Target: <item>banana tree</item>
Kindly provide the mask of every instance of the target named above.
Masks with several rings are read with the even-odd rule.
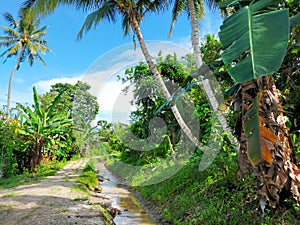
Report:
[[[241,113],[236,128],[236,133],[240,142],[239,161],[239,175],[244,178],[248,174],[248,170],[252,167],[259,182],[261,199],[260,204],[263,211],[267,204],[274,208],[278,205],[281,193],[286,188],[290,189],[299,205],[300,199],[300,178],[298,175],[300,171],[295,162],[293,146],[290,138],[288,129],[285,124],[286,118],[283,114],[282,106],[278,97],[278,93],[272,75],[278,71],[285,55],[289,37],[290,27],[288,9],[277,9],[275,0],[255,0],[251,1],[229,0],[220,3],[219,8],[230,9],[232,13],[229,17],[225,19],[219,33],[220,41],[224,49],[222,56],[224,63],[230,63],[231,67],[228,71],[237,84],[232,95],[234,104],[238,105]]]
[[[33,169],[37,167],[43,159],[45,153],[48,155],[55,154],[49,149],[55,149],[54,147],[57,145],[63,144],[63,142],[66,137],[66,130],[71,124],[71,120],[54,111],[58,103],[60,102],[63,91],[57,96],[49,106],[44,109],[40,106],[40,104],[35,86],[33,89],[33,101],[34,99],[33,110],[31,107],[18,104],[17,108],[20,114],[21,120],[21,127],[19,133],[25,136],[26,141],[25,146],[26,150],[32,150],[30,162],[30,168]],[[49,147],[49,145],[55,145],[51,147],[53,148],[49,148],[47,153],[44,151],[45,147]]]

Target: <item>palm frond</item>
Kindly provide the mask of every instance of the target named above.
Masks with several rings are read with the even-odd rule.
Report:
[[[27,55],[29,65],[32,66],[34,62],[34,56],[32,54],[28,54],[28,57]],[[24,62],[24,59],[23,60]]]
[[[12,57],[14,55],[9,54],[10,48],[8,49],[1,54],[0,57],[2,57],[6,55],[7,55],[7,56],[3,62],[4,64],[6,62],[8,58]],[[15,53],[15,55],[16,55],[16,54]]]
[[[38,45],[31,43],[33,42],[29,41],[27,43],[27,50],[28,54],[36,55],[37,53],[37,49],[38,51],[37,46]]]
[[[22,42],[20,41],[18,41],[15,45],[10,48],[8,54],[11,55],[16,55],[18,52],[22,47]]]
[[[129,21],[129,18],[127,14],[126,13],[123,17],[122,22],[122,27],[124,36],[128,36],[131,29]]]
[[[46,31],[49,26],[50,25],[45,25],[47,26],[43,26],[43,27],[33,31],[31,34],[31,37],[41,37],[45,35],[46,33]]]
[[[195,5],[195,9],[197,18],[198,21],[202,19],[204,16],[204,2],[200,0],[196,1],[194,1]]]
[[[24,9],[28,10],[35,14],[40,15],[47,15],[52,13],[57,7],[61,2],[71,2],[73,1],[61,0],[28,0],[24,2],[21,7],[21,10]]]
[[[43,59],[39,54],[36,54],[34,57],[44,65],[44,67],[46,67],[46,63]]]
[[[2,28],[5,34],[6,34],[11,37],[20,38],[23,36],[16,30],[15,30],[12,28],[5,26],[0,26],[0,28]]]
[[[11,38],[7,37],[0,37],[0,47],[10,47],[15,44],[18,40],[18,39]]]
[[[6,12],[3,14],[5,20],[10,24],[8,25],[14,28],[16,28],[18,26],[17,23],[14,18],[10,13]]]
[[[189,11],[187,9],[187,1],[185,0],[178,0],[176,1],[175,1],[172,11],[172,20],[169,32],[169,35],[167,36],[171,37],[173,32],[173,30],[175,23],[176,22],[178,17],[180,16],[181,12],[185,10],[185,11]]]
[[[96,27],[102,20],[106,20],[110,22],[115,23],[116,19],[116,7],[115,3],[111,1],[107,1],[101,8],[89,14],[86,19],[77,36],[77,39],[81,39],[84,32],[86,32],[90,30],[92,26]]]

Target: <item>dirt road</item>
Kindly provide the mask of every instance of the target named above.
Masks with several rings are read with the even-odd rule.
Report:
[[[15,188],[10,189],[0,190],[0,225],[11,225],[15,224],[20,225],[51,225],[49,224],[58,225],[77,224],[81,225],[88,224],[90,225],[95,224],[99,225],[104,224],[104,220],[100,213],[98,208],[92,205],[89,205],[86,201],[82,201],[86,196],[82,193],[77,192],[70,187],[76,185],[75,179],[79,176],[88,159],[84,159],[86,160],[72,161],[55,175],[47,178],[36,184],[20,186]]]

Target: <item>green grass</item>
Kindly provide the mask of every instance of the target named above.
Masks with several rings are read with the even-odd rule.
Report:
[[[206,171],[200,172],[197,169],[197,164],[186,165],[182,170],[173,177],[158,184],[140,187],[139,189],[144,197],[160,205],[162,214],[167,222],[174,224],[204,224],[208,225],[221,224],[239,225],[243,220],[243,224],[299,224],[300,220],[300,215],[292,205],[293,199],[287,199],[278,210],[267,209],[264,217],[259,206],[259,198],[257,194],[257,186],[256,182],[253,178],[249,177],[245,181],[237,179],[236,173],[237,165],[233,162],[226,164],[226,158],[220,154],[214,165],[210,166]],[[223,168],[215,165],[223,165]]]
[[[90,189],[95,187],[98,185],[97,172],[95,171],[94,164],[94,159],[91,159],[86,165],[83,170],[79,177],[76,180],[77,183],[85,185],[88,189]]]
[[[12,197],[16,196],[17,193],[13,192],[11,192],[6,194],[5,194],[2,196],[3,198],[8,197]]]
[[[97,174],[95,170],[94,165],[95,162],[92,158],[86,165],[79,176],[76,180],[76,182],[77,184],[72,186],[71,188],[74,190],[79,192],[85,194],[85,199],[86,201],[89,197],[89,190],[98,185]],[[75,199],[75,201],[83,200],[81,198],[79,199]]]
[[[296,205],[293,199],[289,198],[282,202],[277,209],[266,208],[264,216],[259,205],[259,197],[257,193],[257,184],[253,177],[249,177],[245,180],[239,180],[237,177],[237,157],[235,152],[229,152],[221,151],[212,164],[204,171],[200,172],[198,169],[198,159],[196,158],[187,163],[173,176],[162,182],[154,184],[135,187],[145,199],[152,201],[160,210],[166,224],[183,225],[191,225],[203,224],[207,225],[224,224],[236,225],[241,224],[257,224],[261,225],[282,224],[289,225],[300,224],[300,210]],[[115,172],[120,174],[125,171],[115,165],[117,161],[110,162],[111,168],[115,168]],[[141,170],[134,178],[136,183],[140,182],[137,179],[143,180],[148,173],[142,174]],[[154,173],[150,173],[153,177],[158,176]]]
[[[57,171],[61,169],[65,166],[67,162],[65,161],[57,162],[59,161],[51,161],[53,162],[45,163],[41,163],[38,167],[36,171],[37,172],[31,173],[25,172],[25,173],[7,178],[0,178],[0,190],[2,189],[6,189],[15,187],[21,185],[36,183],[48,176],[54,175]]]

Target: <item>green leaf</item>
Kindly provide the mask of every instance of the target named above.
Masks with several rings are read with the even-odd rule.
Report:
[[[256,97],[253,103],[245,114],[244,117],[244,126],[245,134],[247,139],[248,145],[247,151],[250,162],[255,165],[263,161],[270,163],[274,160],[271,153],[271,148],[273,144],[277,142],[277,136],[271,130],[264,126],[266,122],[263,117],[259,116],[259,111],[262,111],[261,102],[265,102],[262,99],[264,92],[260,92]]]
[[[61,101],[61,99],[64,92],[65,94],[66,89],[61,90],[60,92],[51,103],[51,104],[47,109],[47,111],[46,109],[48,115],[51,116],[54,111],[56,107]]]
[[[274,73],[278,71],[285,55],[289,37],[289,22],[288,11],[287,9],[271,11],[266,8],[275,2],[272,0],[261,0],[259,1],[254,1],[248,6],[243,7],[231,16],[226,19],[220,29],[221,30],[219,34],[221,44],[225,49],[222,55],[223,60],[225,64],[230,63],[232,64],[232,68],[228,71],[234,80],[239,83],[245,82],[256,78]]]
[[[226,1],[222,1],[218,3],[218,5],[221,9],[222,8],[230,7],[230,6],[238,3],[238,0],[224,0]]]
[[[36,87],[33,87],[33,95],[34,105],[33,105],[35,110],[36,110],[37,115],[40,117],[42,116],[42,114],[39,101],[37,93]]]
[[[299,25],[300,21],[300,13],[297,14],[297,15],[290,17],[290,29],[292,29],[296,26]]]

